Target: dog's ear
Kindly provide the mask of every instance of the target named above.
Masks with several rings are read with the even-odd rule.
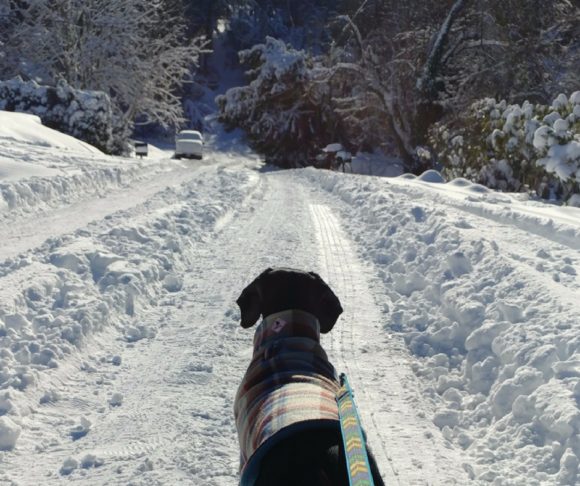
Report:
[[[322,288],[321,298],[317,307],[317,316],[319,320],[321,333],[327,333],[331,331],[340,315],[343,311],[340,301],[325,281],[316,272],[308,272],[318,283]]]
[[[331,331],[340,315],[344,311],[338,298],[329,287],[322,295],[319,306],[319,311],[318,315],[320,323],[320,330],[323,334]]]
[[[243,328],[248,328],[254,325],[260,317],[262,305],[262,299],[260,289],[260,280],[263,276],[272,271],[272,268],[268,268],[263,272],[250,284],[242,291],[236,302],[240,308],[241,314],[241,321],[240,323]]]
[[[254,325],[260,317],[261,311],[261,298],[256,285],[254,282],[244,289],[236,301],[241,311],[241,321],[240,323],[243,328],[248,328]]]

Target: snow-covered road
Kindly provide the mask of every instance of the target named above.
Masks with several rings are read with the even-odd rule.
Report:
[[[214,152],[201,163],[159,165],[122,184],[110,184],[96,195],[77,191],[67,204],[27,206],[26,212],[14,211],[3,218],[0,266],[0,450],[0,483],[20,485],[75,483],[90,485],[237,485],[238,449],[233,417],[233,397],[251,356],[252,331],[241,329],[235,300],[244,286],[268,266],[289,266],[316,271],[334,288],[345,310],[334,330],[322,340],[336,368],[349,374],[369,440],[387,484],[409,485],[488,484],[579,484],[580,428],[580,287],[579,211],[560,212],[460,183],[439,185],[408,179],[384,179],[311,170],[275,171],[264,169],[252,155]]]

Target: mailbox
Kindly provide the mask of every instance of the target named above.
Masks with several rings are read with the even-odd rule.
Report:
[[[148,147],[147,143],[139,141],[134,142],[135,151],[136,155],[140,156],[141,158],[148,155]]]

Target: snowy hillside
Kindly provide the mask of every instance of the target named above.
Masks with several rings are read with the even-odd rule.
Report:
[[[460,179],[445,184],[434,171],[417,177],[378,178],[307,169],[280,171],[262,167],[257,157],[238,145],[218,138],[208,145],[204,161],[173,161],[168,152],[142,160],[108,157],[36,125],[33,116],[0,124],[0,484],[18,485],[75,483],[89,485],[201,485],[232,486],[237,484],[238,448],[233,415],[233,397],[251,356],[252,332],[241,328],[236,300],[242,288],[267,266],[290,266],[316,271],[333,287],[345,310],[334,330],[322,340],[335,367],[349,375],[369,440],[388,485],[580,485],[580,209],[541,204],[518,195],[500,194]]]

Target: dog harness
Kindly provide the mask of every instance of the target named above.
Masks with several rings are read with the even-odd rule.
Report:
[[[365,439],[363,434],[354,399],[353,394],[346,376],[343,372],[340,377],[341,383],[341,388],[336,398],[338,405],[341,426],[341,430],[345,452],[350,486],[375,486],[370,469]]]
[[[241,452],[240,462],[241,486],[252,486],[257,479],[260,462],[266,453],[279,441],[299,431],[314,428],[332,427],[338,429],[340,425],[336,398],[340,388],[336,373],[320,343],[320,324],[312,314],[297,310],[289,310],[266,317],[257,328],[254,337],[254,352],[252,360],[239,388],[235,399],[234,410]]]

